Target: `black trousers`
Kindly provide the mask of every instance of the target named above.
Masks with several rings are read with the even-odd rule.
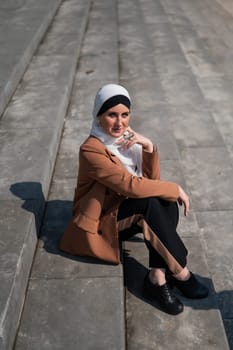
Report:
[[[186,265],[187,250],[176,230],[179,217],[179,211],[177,203],[164,200],[157,197],[139,198],[138,199],[128,198],[120,205],[118,213],[118,218],[119,239],[124,240],[135,233],[143,231],[146,245],[149,251],[149,267],[164,268],[171,271],[173,273],[179,273]]]

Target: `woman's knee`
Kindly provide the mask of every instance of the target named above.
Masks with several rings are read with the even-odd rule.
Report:
[[[154,208],[167,206],[169,202],[158,197],[148,197],[147,200],[147,205],[150,207]]]
[[[169,216],[170,221],[171,219],[175,226],[177,226],[179,218],[179,211],[178,207],[177,202],[173,202],[162,199],[158,197],[148,197],[147,200],[147,216],[148,214],[151,216],[155,215],[155,213],[160,216],[163,217]]]

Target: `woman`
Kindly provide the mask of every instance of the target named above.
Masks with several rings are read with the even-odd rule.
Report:
[[[132,231],[135,225],[143,232],[146,245],[148,249],[150,270],[145,277],[143,288],[143,297],[150,299],[157,299],[165,312],[175,315],[183,311],[183,304],[173,293],[171,285],[175,285],[188,298],[205,298],[208,294],[208,289],[196,279],[186,266],[187,250],[176,231],[178,220],[178,209],[177,202],[184,207],[184,215],[188,215],[189,209],[189,198],[182,188],[175,183],[160,180],[160,166],[157,148],[149,139],[132,130],[129,125],[131,104],[130,96],[125,88],[115,84],[107,84],[98,91],[95,99],[93,113],[93,123],[90,135],[80,147],[78,180],[74,198],[73,218],[61,240],[60,247],[63,251],[76,255],[92,256],[109,262],[120,263],[119,240],[125,238],[131,227]]]

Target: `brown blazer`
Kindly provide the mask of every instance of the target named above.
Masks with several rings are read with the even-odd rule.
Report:
[[[120,259],[117,224],[117,210],[121,202],[127,197],[134,198],[140,198],[153,196],[157,196],[172,201],[176,201],[179,193],[177,184],[160,180],[160,165],[158,152],[155,148],[153,153],[143,152],[143,160],[142,164],[143,172],[143,177],[136,177],[128,172],[117,157],[109,151],[101,141],[94,137],[90,136],[80,147],[79,160],[79,171],[77,185],[74,196],[73,211],[73,217],[62,237],[60,243],[60,249],[71,254],[76,255],[92,256],[113,263],[119,263]]]

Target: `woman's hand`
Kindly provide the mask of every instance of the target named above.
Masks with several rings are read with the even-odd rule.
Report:
[[[190,206],[189,198],[188,196],[180,186],[179,187],[179,195],[178,202],[181,206],[183,203],[184,207],[184,215],[187,216],[189,212]]]
[[[138,133],[133,130],[132,128],[128,127],[126,131],[127,131],[130,133],[130,137],[125,139],[123,135],[116,143],[120,145],[122,142],[123,144],[123,148],[127,149],[129,148],[136,143],[142,145],[144,151],[151,153],[153,152],[153,144],[150,139],[149,139]]]

